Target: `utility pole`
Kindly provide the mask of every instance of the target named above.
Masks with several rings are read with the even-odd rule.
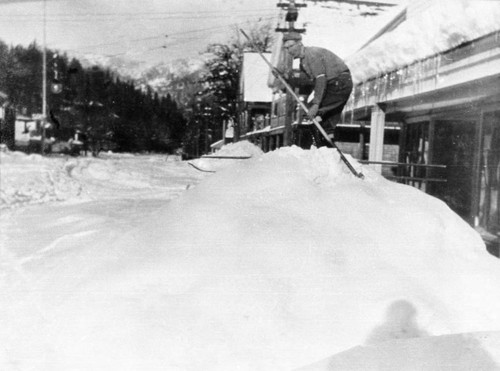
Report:
[[[305,4],[296,4],[294,0],[288,0],[288,3],[278,3],[277,6],[281,8],[287,8],[287,13],[285,19],[289,27],[285,28],[275,28],[276,32],[288,33],[293,32],[301,33],[305,32],[305,29],[301,29],[295,28],[295,23],[298,17],[298,8],[308,6]],[[293,114],[295,110],[296,104],[294,97],[287,90],[285,101],[286,113],[285,117],[283,141],[283,146],[289,146],[293,144],[292,131]],[[285,55],[285,65],[286,71],[292,71],[293,67],[293,60],[287,52]]]
[[[47,60],[46,51],[46,0],[43,0],[43,37],[42,66],[42,103],[41,136],[41,155],[44,156],[46,130],[45,126],[47,121],[47,77],[46,58]]]

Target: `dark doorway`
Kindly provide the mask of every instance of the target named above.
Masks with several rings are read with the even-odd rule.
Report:
[[[500,112],[485,115],[481,141],[480,185],[479,210],[479,225],[488,232],[494,235],[500,235],[500,200],[499,196],[500,180]]]
[[[428,193],[433,195],[441,199],[447,203],[450,208],[468,222],[472,222],[471,217],[472,181],[473,171],[475,128],[474,122],[464,121],[438,121],[435,125],[434,141],[433,146],[433,162],[448,166],[443,172],[446,179],[446,183],[436,183],[429,187]]]

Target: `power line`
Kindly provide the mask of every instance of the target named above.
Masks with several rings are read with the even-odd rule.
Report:
[[[132,15],[155,14],[170,14],[174,15],[179,14],[208,14],[219,13],[221,10],[194,10],[190,11],[183,11],[175,12],[167,11],[159,12],[155,11],[147,12],[106,12],[104,13],[98,12],[78,13],[85,15]],[[261,11],[278,10],[274,7],[272,8],[246,9],[237,9],[230,12],[232,13],[241,13],[257,11]],[[77,15],[74,13],[53,13],[53,15]],[[26,13],[19,13],[16,15],[22,15],[26,15]],[[15,13],[11,14],[12,16],[17,14]],[[40,16],[37,12],[36,15]],[[35,15],[35,13],[31,14]]]
[[[126,42],[140,42],[149,40],[162,39],[166,37],[171,38],[169,37],[180,35],[193,34],[202,32],[211,31],[222,29],[238,24],[239,23],[231,22],[233,23],[204,28],[186,31],[177,32],[165,34],[165,33],[160,35],[141,38],[126,40]],[[117,41],[115,42],[111,42],[96,44],[88,45],[79,47],[79,49],[87,49],[122,44],[124,41]],[[261,20],[271,20],[275,18],[275,15],[267,17],[260,17]],[[181,42],[183,40],[178,40]],[[71,51],[76,51],[75,49]]]
[[[150,17],[146,17],[131,19],[131,21],[154,21],[177,20],[198,20],[202,18],[196,17],[170,17],[152,16]],[[50,18],[46,21],[50,24],[71,23],[87,23],[90,21],[87,19],[59,19],[55,20]],[[235,15],[236,18],[258,16],[268,16],[270,13],[254,13],[256,14]],[[125,20],[117,19],[102,19],[94,20],[90,20],[94,23],[101,22],[122,22]],[[226,14],[210,18],[213,19],[227,18]],[[22,20],[24,21],[28,21],[32,23],[37,23],[42,21],[38,20],[33,20]],[[0,17],[0,18],[1,21],[4,18]]]
[[[200,41],[200,37],[194,37],[190,38],[186,38],[180,39],[174,42],[170,42],[170,41],[163,45],[143,50],[142,52],[148,52],[156,50],[164,49],[169,50],[178,47],[182,47],[194,41]],[[190,32],[203,32],[216,29],[223,29],[232,26],[238,26],[238,23],[232,23],[224,26],[220,26],[208,28],[192,31]],[[104,56],[112,58],[115,57],[128,54],[130,52],[126,51],[127,52],[122,52],[114,54],[105,54]],[[268,17],[269,21],[275,17]],[[76,50],[69,50],[72,51],[78,51]],[[190,31],[185,32],[189,33]]]
[[[194,11],[192,12],[132,12],[110,13],[92,13],[94,12],[76,14],[72,13],[56,13],[47,15],[48,20],[52,19],[57,20],[61,19],[66,20],[70,19],[75,20],[79,18],[93,18],[98,17],[103,18],[134,17],[143,18],[143,16],[156,16],[170,18],[174,18],[178,17],[182,19],[200,18],[203,15],[215,14],[222,13],[219,11]],[[5,18],[32,19],[36,20],[40,18],[39,13],[28,14],[24,13],[14,14],[8,13],[10,14],[0,14],[0,18]],[[276,9],[265,9],[244,9],[231,12],[232,15],[245,15],[259,13],[265,13],[271,11],[276,11]],[[221,14],[217,17],[228,16],[225,14]]]

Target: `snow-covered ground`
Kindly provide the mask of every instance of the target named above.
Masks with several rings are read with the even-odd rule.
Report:
[[[322,369],[439,369],[445,361],[445,369],[500,369],[500,261],[487,253],[480,237],[442,202],[410,187],[388,182],[364,166],[365,181],[351,176],[332,149],[283,148],[266,154],[246,142],[226,146],[220,153],[228,155],[249,153],[251,160],[201,159],[198,164],[218,172],[202,174],[176,158],[156,155],[128,155],[106,154],[99,158],[51,158],[15,153],[0,153],[1,196],[0,237],[0,370],[263,370]]]

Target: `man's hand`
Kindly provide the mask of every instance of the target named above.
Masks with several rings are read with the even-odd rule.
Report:
[[[271,73],[277,78],[281,77],[286,80],[288,80],[290,76],[290,72],[286,70],[284,71],[283,71],[275,67],[274,66],[271,70]]]
[[[313,104],[308,110],[308,115],[310,119],[314,119],[314,118],[317,114],[319,109],[319,105],[317,104]]]

